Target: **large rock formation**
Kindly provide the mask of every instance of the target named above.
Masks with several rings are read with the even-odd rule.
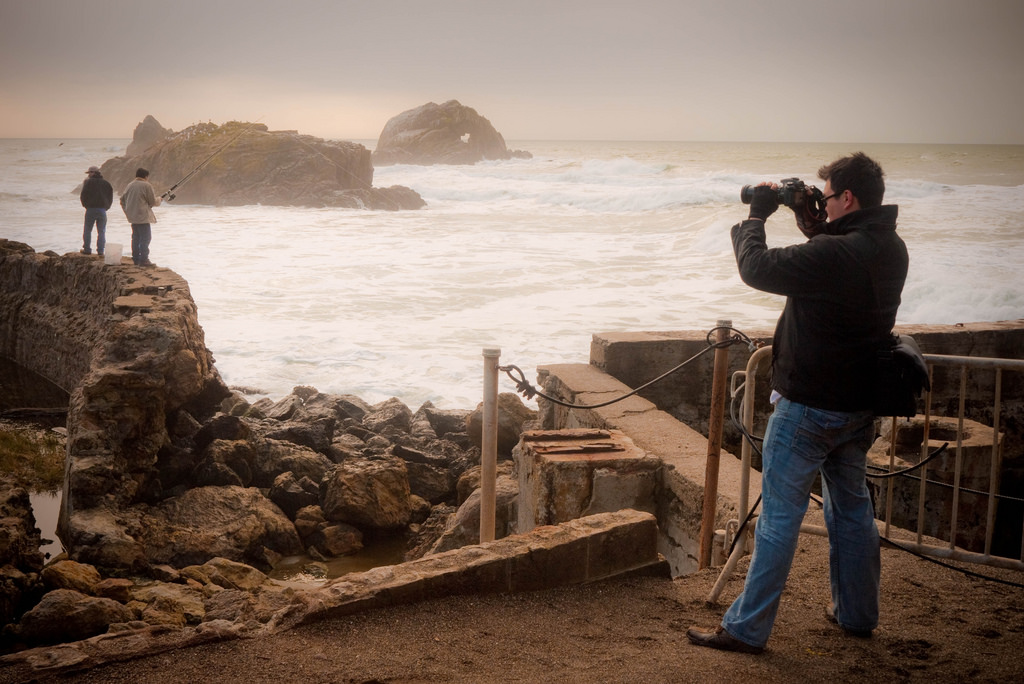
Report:
[[[150,179],[159,194],[177,185],[173,192],[177,203],[229,206],[256,204],[292,206],[361,208],[380,210],[418,209],[426,205],[416,192],[406,187],[374,188],[371,154],[364,146],[351,142],[329,141],[291,131],[269,131],[266,125],[230,122],[219,126],[211,123],[199,123],[176,133],[164,128],[150,115],[137,128],[125,156],[109,159],[100,167],[103,174],[119,192],[134,178],[136,169],[141,167],[151,171]]]
[[[499,160],[521,157],[530,158],[529,152],[508,150],[501,134],[496,131],[489,121],[474,110],[453,99],[440,105],[431,102],[400,114],[389,120],[380,134],[373,156],[376,165],[401,164],[472,164],[484,160]]]

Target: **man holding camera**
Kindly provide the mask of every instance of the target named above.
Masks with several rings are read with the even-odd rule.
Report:
[[[754,550],[743,589],[714,632],[687,630],[693,644],[729,651],[760,654],[769,638],[796,549],[801,525],[817,472],[821,472],[825,520],[829,535],[831,602],[826,615],[851,635],[869,637],[878,620],[880,573],[879,539],[866,480],[866,454],[876,436],[872,406],[876,357],[892,330],[908,268],[907,248],[896,232],[897,205],[882,205],[884,184],[882,168],[861,152],[824,165],[817,173],[826,185],[818,202],[793,202],[799,229],[810,238],[806,243],[771,249],[766,246],[765,221],[779,208],[781,189],[766,183],[753,188],[748,219],[734,226],[731,233],[740,276],[752,288],[786,296],[786,303],[774,333],[771,386],[774,409],[763,441],[762,512],[756,526]],[[827,221],[809,209],[823,202]]]

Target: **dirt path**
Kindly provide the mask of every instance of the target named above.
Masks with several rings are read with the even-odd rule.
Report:
[[[883,549],[883,609],[880,626],[871,640],[851,638],[823,618],[828,595],[826,540],[804,534],[768,651],[760,656],[722,653],[689,645],[684,632],[691,625],[713,627],[741,587],[746,561],[726,588],[720,605],[710,606],[704,601],[718,574],[711,571],[680,579],[636,578],[609,581],[586,586],[514,595],[462,596],[404,605],[300,627],[271,637],[206,645],[101,667],[52,681],[99,682],[319,682],[776,682],[860,681],[999,682],[1024,681],[1024,589],[968,577],[892,549]],[[1024,581],[1020,572],[985,569],[986,573],[1015,582]]]

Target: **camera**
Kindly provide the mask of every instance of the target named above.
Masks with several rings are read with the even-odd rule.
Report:
[[[808,186],[798,178],[788,178],[779,181],[777,191],[779,204],[784,205],[795,210],[808,206],[810,215],[817,215],[824,212],[823,193],[814,186]],[[741,188],[740,196],[741,202],[745,204],[750,204],[753,198],[754,186],[746,185]]]

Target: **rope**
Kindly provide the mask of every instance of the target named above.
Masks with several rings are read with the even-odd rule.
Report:
[[[987,497],[993,495],[997,499],[1021,503],[1024,503],[1024,498],[997,493],[993,494],[989,492],[963,487],[959,487],[960,492]],[[925,479],[926,484],[933,485],[950,489],[954,488],[954,484],[929,479]],[[891,475],[900,475],[919,482],[922,478],[915,476],[906,474],[910,469],[899,471],[895,471]],[[875,479],[883,477],[887,477],[890,475],[869,475],[867,476]],[[873,469],[881,469],[881,467],[869,465],[868,468]]]
[[[866,476],[875,479],[885,479],[897,476],[905,476],[909,473],[922,467],[945,451],[950,443],[946,442],[935,450],[926,458],[917,464],[913,466],[904,469],[883,473],[885,474],[869,474]],[[868,466],[868,468],[881,470],[880,466]],[[915,480],[920,478],[911,478]]]
[[[598,409],[625,400],[678,371],[710,351],[738,344],[746,344],[751,351],[756,350],[756,344],[746,335],[740,331],[727,326],[716,326],[707,333],[706,340],[708,346],[676,366],[644,384],[623,395],[601,403],[585,405],[566,402],[557,398],[544,394],[527,381],[521,369],[516,365],[499,366],[498,370],[504,372],[516,385],[517,391],[528,399],[539,397],[554,404],[571,409]],[[729,330],[736,334],[720,342],[714,342],[711,338],[718,330]],[[518,373],[518,378],[514,376],[512,372]]]

